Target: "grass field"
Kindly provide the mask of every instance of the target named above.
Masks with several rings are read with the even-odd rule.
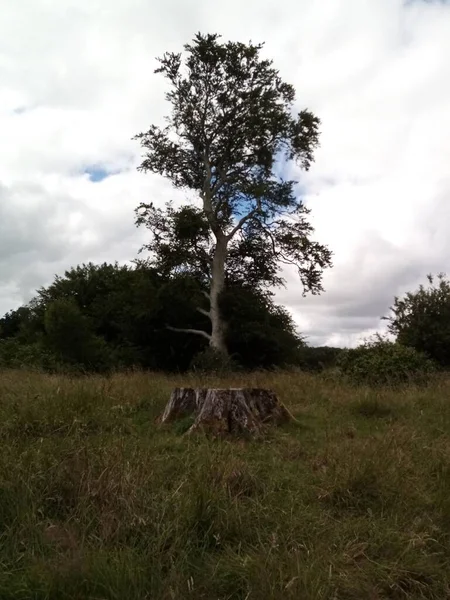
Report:
[[[298,420],[256,441],[216,440],[183,437],[184,423],[163,430],[153,423],[174,386],[185,380],[141,374],[103,378],[74,379],[13,372],[0,373],[0,599],[96,599],[215,600],[316,599],[357,600],[450,598],[450,380],[438,379],[430,388],[383,391],[351,388],[319,376],[284,374],[259,374],[203,384],[267,386],[276,391]]]

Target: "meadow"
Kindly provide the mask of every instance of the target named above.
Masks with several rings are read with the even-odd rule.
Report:
[[[238,375],[219,380],[137,373],[107,377],[74,378],[13,371],[0,372],[0,600],[195,600],[313,600],[450,599],[450,378],[437,376],[429,386],[379,390],[347,385],[330,376],[287,373]],[[182,435],[187,427],[183,421],[162,428],[155,422],[175,385],[189,385],[270,387],[295,416],[295,420],[255,440]]]

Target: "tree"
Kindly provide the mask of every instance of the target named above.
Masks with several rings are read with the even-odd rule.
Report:
[[[291,113],[296,94],[293,87],[283,81],[271,61],[260,58],[262,44],[220,43],[218,35],[196,34],[192,44],[185,45],[187,57],[183,66],[181,54],[167,53],[160,59],[156,73],[162,73],[171,85],[166,97],[172,108],[166,127],[151,126],[149,130],[136,136],[145,152],[139,169],[144,172],[153,172],[169,178],[175,187],[196,192],[202,204],[175,209],[169,203],[164,210],[143,202],[137,209],[137,225],[145,225],[152,233],[151,242],[144,247],[155,255],[154,264],[163,265],[171,272],[190,272],[205,282],[209,307],[198,309],[210,322],[210,332],[204,329],[188,330],[207,339],[213,349],[226,355],[226,323],[220,308],[220,299],[228,277],[252,280],[258,285],[282,285],[280,270],[283,264],[295,265],[305,292],[320,293],[323,268],[331,266],[331,251],[311,239],[313,229],[307,219],[309,211],[294,193],[295,182],[282,180],[277,174],[278,160],[294,160],[307,170],[313,160],[313,153],[318,144],[320,120],[311,112],[303,109],[296,117]]]
[[[5,339],[17,336],[20,330],[20,326],[25,320],[28,315],[29,311],[26,307],[19,307],[18,309],[7,312],[0,320],[0,339]]]
[[[427,277],[429,284],[428,289],[422,285],[414,292],[409,292],[402,297],[395,297],[394,305],[390,308],[392,315],[382,318],[389,322],[388,329],[395,336],[400,344],[413,348],[420,352],[425,353],[441,365],[446,367],[450,366],[450,282],[442,272],[435,278],[430,273]]]
[[[228,324],[226,340],[229,349],[234,359],[240,364],[248,368],[252,369],[291,365],[297,363],[299,356],[299,350],[305,343],[296,330],[295,324],[291,316],[284,307],[275,305],[270,296],[245,286],[235,284],[227,287],[222,297],[221,306],[222,313]]]
[[[94,335],[87,317],[83,315],[73,299],[67,298],[60,298],[51,302],[45,312],[44,320],[46,333],[45,344],[50,350],[61,362],[73,365],[86,367],[92,370],[102,370],[109,367],[109,359],[107,346],[103,338]]]

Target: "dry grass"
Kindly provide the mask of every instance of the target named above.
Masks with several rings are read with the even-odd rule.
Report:
[[[202,380],[201,385],[266,386],[274,389],[298,420],[256,442],[182,437],[182,427],[159,429],[154,422],[174,386],[187,380],[147,374],[118,375],[111,378],[72,379],[6,371],[0,375],[0,600],[109,599],[213,600],[316,599],[344,600],[419,599],[450,600],[450,380],[438,379],[427,389],[384,390],[352,389],[325,377],[289,374],[239,376],[224,382]]]

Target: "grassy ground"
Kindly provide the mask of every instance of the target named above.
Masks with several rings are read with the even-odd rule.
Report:
[[[299,421],[271,432],[265,439],[254,442],[182,437],[183,424],[160,430],[153,422],[178,380],[142,374],[80,380],[10,372],[0,374],[0,599],[108,599],[215,600],[316,599],[355,600],[450,598],[450,381],[440,380],[425,390],[381,391],[355,390],[317,376],[285,374],[237,377],[222,384],[267,386],[275,389]]]

